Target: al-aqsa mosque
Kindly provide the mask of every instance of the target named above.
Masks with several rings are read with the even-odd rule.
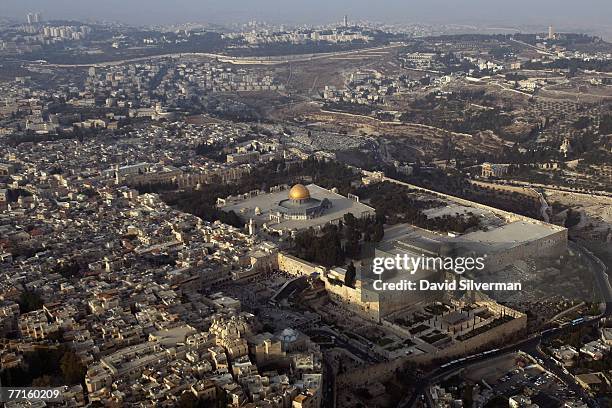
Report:
[[[356,218],[375,216],[375,212],[373,208],[359,202],[356,196],[346,197],[339,194],[335,191],[326,189],[314,184],[305,185],[301,184],[295,184],[290,188],[286,185],[272,187],[269,192],[263,192],[258,190],[238,196],[233,196],[218,200],[218,208],[224,211],[234,211],[246,222],[253,222],[259,227],[282,234],[325,225],[331,223],[336,223],[343,218],[345,214],[352,213]]]

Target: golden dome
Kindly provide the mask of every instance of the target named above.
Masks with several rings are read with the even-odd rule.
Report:
[[[310,198],[310,194],[309,190],[303,185],[301,184],[297,184],[293,186],[289,192],[289,199],[294,200],[306,200]]]

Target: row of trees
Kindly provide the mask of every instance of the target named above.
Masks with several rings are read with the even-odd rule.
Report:
[[[322,109],[329,111],[346,112],[357,115],[362,115],[367,116],[371,114],[374,110],[371,105],[365,105],[347,102],[328,102],[323,105]]]
[[[307,230],[300,233],[294,238],[292,250],[294,255],[309,262],[314,262],[322,265],[328,267],[343,265],[346,259],[346,255],[342,246],[342,236],[337,225],[327,225],[319,234],[312,229]]]
[[[32,291],[23,291],[17,301],[19,305],[21,313],[27,313],[32,311],[41,309],[44,303],[38,292]]]
[[[498,108],[482,110],[475,110],[469,106],[473,103],[484,104],[491,103],[491,96],[479,91],[461,92],[447,96],[443,99],[439,99],[435,93],[431,93],[424,97],[414,100],[411,104],[411,110],[402,113],[400,120],[404,122],[415,123],[437,127],[448,131],[472,134],[479,131],[489,130],[506,137],[505,129],[512,124],[512,117]]]
[[[293,240],[292,251],[294,255],[309,262],[314,262],[329,267],[344,265],[346,258],[357,258],[361,257],[364,243],[380,242],[384,235],[384,218],[380,217],[374,218],[356,218],[350,213],[345,215],[344,220],[337,225],[326,225],[321,232],[317,232],[313,229],[309,229],[298,234]]]
[[[185,192],[163,194],[165,202],[183,212],[189,213],[209,222],[221,221],[226,224],[239,228],[244,227],[244,221],[233,211],[225,212],[216,208],[214,204],[210,204],[208,198],[212,197],[207,194],[209,189],[200,190],[196,190]]]
[[[599,129],[601,135],[607,135],[612,134],[612,114],[606,114],[601,117]]]
[[[255,169],[235,184],[223,184],[219,182],[202,185],[201,189],[176,192],[171,190],[177,188],[172,184],[138,186],[139,192],[156,192],[162,194],[162,199],[168,204],[184,212],[190,213],[210,222],[218,221],[237,227],[242,227],[246,221],[241,219],[239,215],[231,211],[227,213],[216,208],[216,199],[247,192],[258,189],[266,192],[271,187],[282,184],[292,184],[309,180],[325,188],[338,188],[340,192],[346,194],[351,190],[351,182],[360,177],[348,167],[338,162],[321,160],[311,158],[299,163],[287,163],[283,161],[273,161]]]
[[[524,69],[536,70],[549,69],[566,69],[570,71],[570,74],[576,73],[578,69],[587,70],[593,70],[601,72],[612,72],[612,62],[608,60],[591,60],[587,61],[575,58],[569,59],[565,58],[563,59],[558,59],[550,63],[545,64],[541,62],[526,62],[523,66]]]
[[[225,147],[218,143],[209,144],[205,143],[201,143],[196,146],[195,149],[196,154],[209,158],[218,162],[223,162],[225,157],[224,151]]]
[[[424,210],[434,208],[440,205],[439,201],[433,199],[427,200],[417,199],[412,196],[410,189],[386,182],[364,187],[359,190],[359,196],[370,198],[370,203],[374,206],[378,214],[386,220],[388,224],[409,223],[427,229],[445,232],[452,231],[461,233],[471,228],[478,226],[480,222],[477,217],[471,214],[466,217],[462,215],[456,216],[446,215],[442,217],[429,218],[424,214]]]
[[[14,387],[27,387],[31,386],[46,387],[62,386],[66,385],[83,384],[86,372],[86,368],[81,361],[80,357],[70,350],[65,346],[53,347],[39,348],[34,351],[25,353],[24,358],[26,364],[23,366],[3,370],[0,374],[3,386]]]
[[[33,195],[28,191],[20,188],[16,189],[8,189],[6,192],[6,196],[7,202],[12,203],[17,202],[20,196],[21,197],[29,197]]]

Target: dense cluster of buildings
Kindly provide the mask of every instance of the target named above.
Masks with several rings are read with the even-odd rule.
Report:
[[[392,77],[386,76],[379,72],[374,70],[352,72],[349,76],[346,81],[345,89],[338,89],[333,86],[326,86],[322,92],[322,96],[325,101],[340,103],[347,103],[363,105],[375,105],[384,103],[386,97],[390,96],[402,91],[405,91],[413,87],[418,82],[409,80],[405,77]]]
[[[187,62],[177,64],[171,61],[163,63],[156,63],[132,64],[110,67],[104,70],[92,68],[89,72],[89,78],[84,91],[89,93],[94,99],[104,97],[106,107],[127,107],[138,106],[147,108],[163,100],[167,106],[176,107],[181,100],[189,100],[195,96],[200,96],[204,93],[213,92],[250,91],[281,90],[283,86],[268,75],[259,76],[244,70],[237,70],[219,63],[207,62]]]
[[[76,42],[85,40],[92,32],[92,27],[85,25],[76,26],[60,25],[53,25],[41,24],[39,13],[27,16],[30,23],[21,27],[19,35],[13,38],[8,38],[4,40],[0,40],[0,51],[9,54],[24,53],[36,51],[40,51],[43,47],[69,41]]]
[[[37,82],[30,77],[19,77],[12,83],[2,83],[3,96],[0,102],[0,134],[27,133],[44,134],[71,133],[75,128],[114,131],[136,120],[150,119],[155,120],[176,120],[189,109],[194,100],[200,101],[208,95],[225,92],[254,91],[276,91],[284,89],[284,85],[267,75],[260,75],[211,62],[187,62],[180,64],[170,60],[153,63],[148,62],[109,66],[105,68],[91,67],[84,76],[77,73],[69,79],[70,85],[52,91],[41,88]],[[49,110],[60,99],[65,101],[68,108],[56,113]],[[229,105],[219,109],[232,111],[237,108]],[[100,108],[99,113],[94,113],[93,108]]]
[[[453,380],[462,382],[463,387],[454,387],[448,384],[439,384],[432,387],[426,392],[434,407],[451,407],[461,401],[461,393],[467,394],[477,407],[493,403],[503,404],[515,408],[524,408],[554,405],[569,408],[585,408],[589,406],[577,396],[575,391],[571,389],[559,379],[556,375],[545,368],[538,360],[525,353],[520,352],[509,354],[486,364],[477,364],[473,367],[469,367],[462,374],[456,375]],[[479,372],[485,376],[479,378],[475,376]],[[469,387],[463,388],[468,383]]]
[[[240,138],[250,128],[213,124],[203,126],[183,125],[178,133],[173,125],[154,127],[120,143],[62,141],[5,149],[2,168],[4,211],[0,224],[4,278],[2,289],[2,328],[6,334],[15,332],[32,344],[44,343],[61,334],[88,368],[86,380],[88,398],[121,403],[144,399],[157,403],[176,400],[186,392],[205,399],[222,392],[236,405],[249,401],[275,401],[276,406],[317,406],[321,398],[321,357],[315,344],[291,325],[267,334],[254,316],[240,311],[240,302],[226,297],[200,295],[202,288],[248,279],[274,269],[298,278],[318,276],[327,295],[343,309],[366,321],[384,322],[389,342],[373,348],[382,361],[405,355],[419,361],[480,347],[503,333],[509,335],[525,328],[526,316],[520,312],[499,305],[490,299],[468,299],[457,303],[442,296],[423,300],[403,296],[403,301],[368,290],[360,280],[354,288],[344,285],[346,268],[322,268],[280,252],[270,236],[258,233],[259,228],[274,232],[292,232],[336,222],[350,212],[357,218],[373,218],[375,211],[354,196],[345,197],[315,185],[272,188],[269,193],[250,192],[247,196],[223,199],[219,208],[236,211],[247,224],[246,232],[218,223],[211,224],[170,208],[154,194],[140,194],[129,186],[195,180],[194,172],[218,175],[255,165],[267,157],[274,158],[283,150],[272,137],[241,143]],[[155,147],[171,135],[194,148],[202,144],[231,146],[224,162],[216,163],[183,148],[160,151]],[[26,290],[41,295],[44,308],[21,312],[18,299]],[[5,347],[6,361],[12,361],[23,352],[23,340]],[[292,375],[258,369],[258,365],[268,366],[269,360],[293,369]],[[380,179],[374,174],[365,179],[368,184]],[[368,344],[346,338],[358,348]],[[171,164],[179,162],[190,163],[180,168]],[[513,259],[534,255],[516,253]],[[418,238],[403,246],[417,245]],[[432,243],[431,236],[418,242]],[[319,320],[307,319],[309,326]]]
[[[534,258],[568,259],[568,229],[388,178],[382,173],[352,168],[351,189],[392,183],[418,206],[418,225],[376,225],[386,236],[379,241],[358,230],[359,259],[346,258],[348,220],[370,227],[378,214],[370,201],[310,182],[316,177],[291,173],[305,158],[334,159],[334,151],[362,151],[369,142],[383,149],[366,131],[328,133],[302,117],[279,124],[241,124],[242,102],[224,98],[227,94],[284,91],[287,83],[274,75],[280,71],[233,66],[210,56],[189,55],[67,69],[54,70],[43,64],[30,66],[31,73],[0,84],[0,370],[26,369],[33,352],[70,352],[84,369],[82,378],[63,390],[63,397],[71,407],[99,401],[103,405],[176,406],[188,399],[224,403],[226,407],[312,408],[354,386],[378,397],[386,393],[382,383],[398,374],[409,363],[434,364],[472,354],[526,334],[530,305],[520,308],[502,301],[493,290],[382,291],[373,287],[372,258],[423,257],[462,259],[484,257],[487,276],[417,269],[411,278],[437,284],[512,273],[537,274]],[[560,58],[609,59],[610,55],[570,54],[557,46],[535,45],[541,56],[530,61],[511,55],[499,57],[479,51],[480,41],[467,39],[456,44],[436,42],[430,50],[397,54],[387,62],[398,69],[393,75],[382,69],[345,70],[342,89],[326,86],[320,95],[328,103],[320,113],[350,105],[377,105],[379,118],[401,122],[404,111],[382,109],[400,93],[432,91],[430,101],[451,100],[454,92],[441,89],[460,82],[500,86],[503,90],[530,96],[540,88],[563,82],[565,76],[501,75],[507,71],[518,71],[523,63],[551,63]],[[341,27],[312,30],[247,30],[222,37],[254,48],[271,44],[364,43],[375,41],[370,31],[349,25],[346,17]],[[32,14],[14,38],[0,38],[0,53],[30,52],[64,41],[81,41],[91,34],[91,27],[42,24],[40,16]],[[555,112],[535,141],[542,142],[556,132],[564,136],[559,152],[571,156],[571,123],[564,113],[599,115],[598,106],[581,111],[572,102],[534,101],[526,118],[536,120],[541,112]],[[330,268],[290,255],[292,239],[307,230],[315,236],[328,229],[336,232],[343,259]],[[564,343],[550,350],[561,366],[571,367],[577,362],[609,359],[612,331],[601,327],[598,337],[576,347]],[[240,183],[259,166],[287,173],[287,184],[263,180],[249,191]],[[523,366],[506,375],[521,384],[558,386],[547,375]],[[205,186],[222,191],[207,203],[188,202],[202,218],[179,210],[181,197],[198,196]],[[427,392],[436,407],[458,406],[456,390],[437,385]],[[512,165],[486,162],[473,166],[485,179],[508,176]],[[510,406],[532,406],[538,395],[520,395],[500,382],[498,390],[511,393]],[[601,372],[577,377],[585,389],[610,381],[609,374]],[[417,165],[402,165],[387,151],[385,155],[403,177],[412,175]],[[474,401],[492,400],[496,387],[473,388]],[[464,222],[465,228],[425,229],[424,224],[437,225],[452,221]],[[234,216],[235,226],[204,220]],[[392,275],[385,283],[400,284],[404,276]],[[433,162],[452,168],[458,159]],[[544,41],[556,41],[561,37],[552,30]],[[493,109],[470,102],[470,107],[487,112]],[[117,36],[115,49],[130,44]],[[418,124],[420,130],[435,131],[437,127]],[[561,290],[579,278],[557,284]],[[146,47],[158,41],[144,38]],[[446,53],[454,45],[460,52]]]
[[[224,392],[232,406],[240,406],[246,401],[269,401],[279,407],[290,407],[295,400],[304,406],[316,406],[321,397],[321,357],[317,347],[304,335],[296,331],[273,334],[263,332],[253,315],[240,311],[240,302],[219,296],[203,297],[198,291],[213,284],[248,276],[267,265],[266,258],[276,256],[275,245],[220,223],[210,224],[167,207],[156,195],[143,194],[113,183],[113,177],[85,177],[87,172],[74,167],[71,175],[46,175],[43,161],[29,173],[23,156],[17,154],[14,162],[23,170],[24,177],[9,175],[28,195],[8,204],[0,217],[0,242],[2,246],[1,324],[3,337],[18,333],[22,340],[6,344],[2,351],[2,361],[17,358],[29,345],[42,345],[60,334],[88,368],[85,380],[90,401],[98,399],[120,403],[145,400],[154,405],[176,402],[185,391],[199,398],[217,398],[217,392]],[[27,290],[41,297],[44,307],[31,311],[20,311],[19,298]],[[292,376],[257,369],[257,364],[270,366],[273,362],[281,367],[292,367]],[[25,255],[29,250],[37,255],[32,257]]]
[[[300,30],[284,32],[256,31],[238,33],[224,34],[227,38],[244,40],[248,45],[258,45],[276,43],[302,44],[308,42],[348,43],[357,41],[368,42],[372,40],[372,37],[359,28],[340,27],[340,28],[325,30]]]

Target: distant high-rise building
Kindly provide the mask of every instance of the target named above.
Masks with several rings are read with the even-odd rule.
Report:
[[[28,24],[34,24],[39,23],[42,21],[41,14],[37,12],[38,13],[29,13],[26,15],[26,19]]]
[[[344,27],[348,27],[348,17],[346,14],[343,19],[343,21]]]
[[[551,25],[548,30],[548,39],[555,39],[555,32],[553,26]]]

